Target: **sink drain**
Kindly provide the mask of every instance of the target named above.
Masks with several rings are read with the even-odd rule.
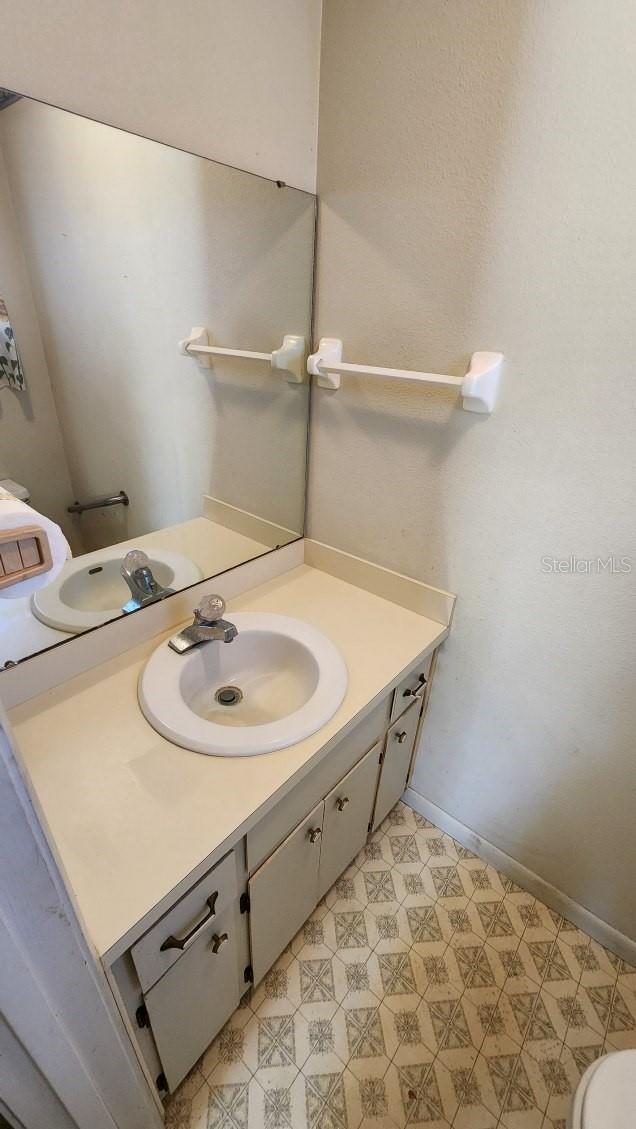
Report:
[[[223,706],[230,706],[238,704],[243,699],[243,694],[239,687],[231,685],[227,685],[222,687],[215,692],[215,699],[217,703]]]

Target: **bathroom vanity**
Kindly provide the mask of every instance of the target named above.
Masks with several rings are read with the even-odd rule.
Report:
[[[447,635],[453,605],[452,596],[305,540],[302,563],[229,601],[226,614],[276,612],[313,624],[339,647],[348,668],[348,686],[341,706],[321,729],[295,744],[260,756],[238,757],[206,756],[177,746],[154,731],[138,709],[137,683],[149,657],[163,642],[156,637],[12,710],[11,721],[38,803],[88,935],[97,950],[150,1085],[161,1095],[175,1089],[233,1012],[247,988],[260,981],[405,790],[430,689],[437,649]]]

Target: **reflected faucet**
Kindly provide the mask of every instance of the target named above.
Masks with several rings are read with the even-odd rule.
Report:
[[[194,609],[194,622],[169,640],[169,647],[179,654],[185,653],[193,647],[207,641],[216,640],[230,643],[238,634],[238,630],[234,624],[222,618],[225,611],[225,603],[221,597],[217,595],[202,596],[199,607]]]
[[[154,577],[147,554],[141,550],[135,549],[128,552],[124,558],[120,571],[130,590],[132,596],[122,607],[123,614],[127,614],[160,600],[173,593],[174,589],[161,586]]]

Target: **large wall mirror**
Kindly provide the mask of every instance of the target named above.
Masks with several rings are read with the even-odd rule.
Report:
[[[5,91],[0,91],[0,492],[0,516],[32,506],[35,528],[40,517],[59,526],[72,555],[60,563],[54,528],[48,530],[53,567],[40,574],[10,572],[18,551],[41,562],[41,543],[13,538],[12,519],[0,520],[0,669],[83,632],[303,535],[309,386],[304,369],[310,330],[315,214],[314,196]]]

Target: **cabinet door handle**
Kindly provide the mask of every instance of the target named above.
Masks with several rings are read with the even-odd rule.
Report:
[[[403,731],[395,734],[395,738],[398,743],[402,744],[405,740],[407,736],[407,731]]]
[[[343,797],[336,800],[336,806],[338,811],[342,812],[349,803],[350,801],[348,795]]]
[[[311,828],[308,833],[308,837],[311,844],[315,843],[321,836],[322,832],[322,828]]]
[[[208,911],[200,921],[195,925],[191,931],[181,938],[178,938],[173,935],[168,936],[160,946],[161,952],[173,949],[183,951],[195,940],[205,926],[215,915],[215,907],[218,896],[218,891],[216,891],[205,900],[208,907]]]
[[[405,689],[403,693],[404,698],[412,697],[416,697],[421,688],[426,685],[427,680],[425,674],[420,674],[418,677],[418,683],[415,689],[409,688]]]
[[[217,954],[222,947],[229,939],[227,932],[222,934],[213,934],[211,949],[214,954]]]

